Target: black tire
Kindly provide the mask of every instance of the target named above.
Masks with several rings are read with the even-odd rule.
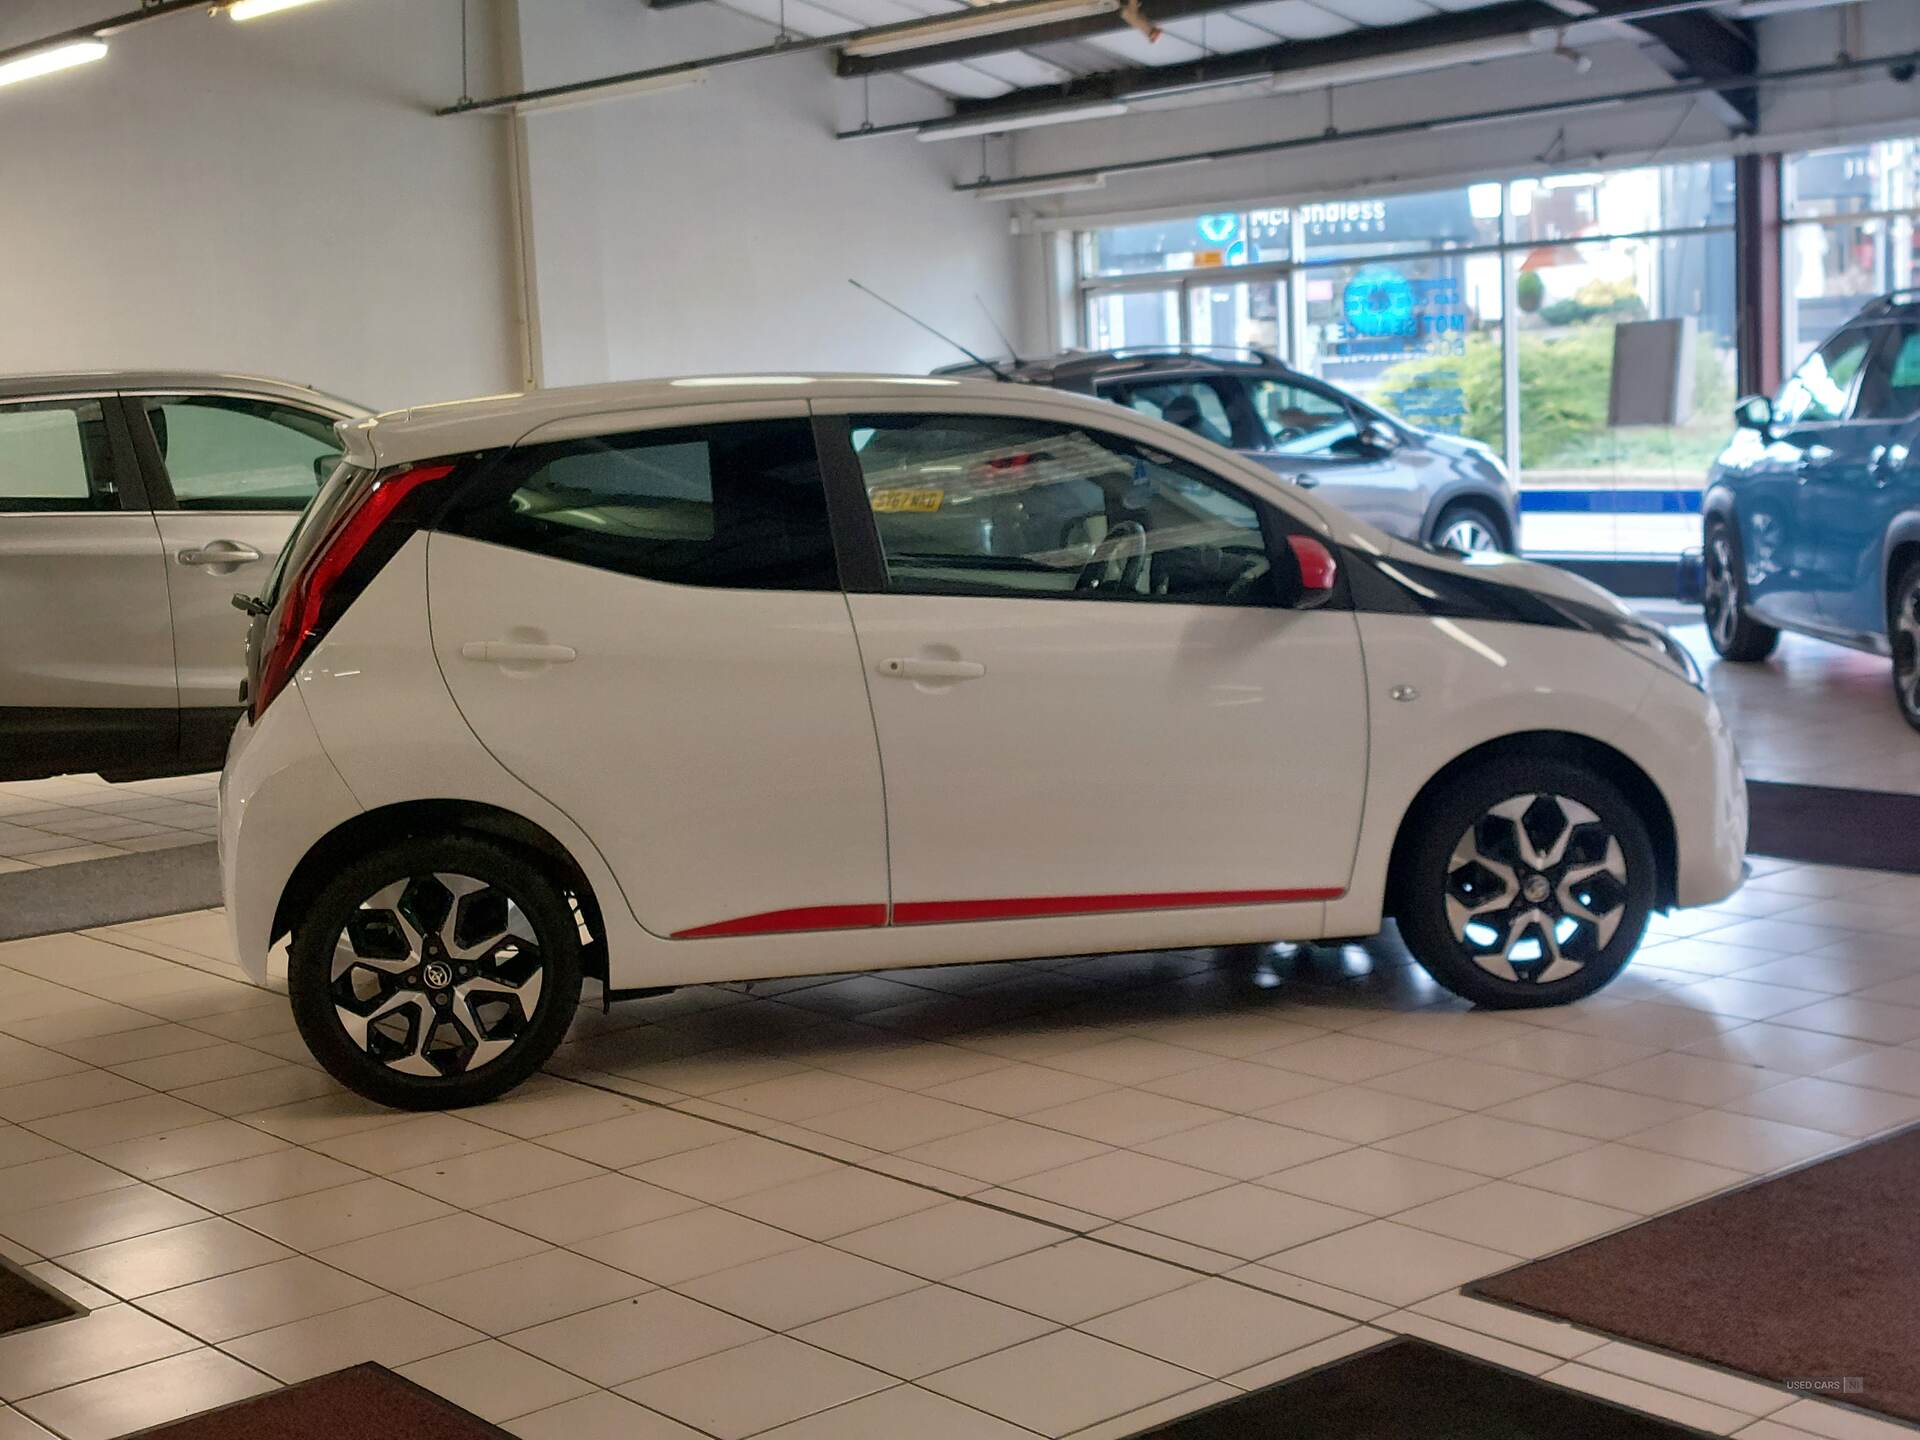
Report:
[[[1495,508],[1487,502],[1473,499],[1458,499],[1448,503],[1435,520],[1432,530],[1433,543],[1443,548],[1457,548],[1463,553],[1510,552],[1513,547],[1506,523]],[[1448,547],[1445,537],[1457,526],[1468,527],[1488,538],[1491,544]]]
[[[1920,731],[1920,559],[1906,566],[1895,583],[1890,599],[1887,631],[1893,659],[1892,678],[1896,703],[1903,717],[1911,727]]]
[[[1737,532],[1723,520],[1715,517],[1705,528],[1702,562],[1703,606],[1710,641],[1717,655],[1724,659],[1747,664],[1768,658],[1778,643],[1780,632],[1751,618],[1746,612],[1744,564]]]
[[[293,1014],[308,1048],[333,1077],[365,1098],[399,1109],[431,1110],[476,1105],[500,1096],[528,1078],[553,1054],[573,1020],[583,980],[577,925],[564,893],[535,859],[486,838],[452,833],[405,839],[348,864],[322,888],[294,928],[288,975]],[[358,957],[335,979],[335,946],[344,938]],[[364,1042],[349,1033],[349,1011],[370,1011]],[[443,876],[479,887],[457,899]],[[397,892],[389,905],[364,909],[364,903],[390,890]],[[436,962],[448,967],[443,989],[430,985]],[[483,1047],[506,1045],[483,1059]],[[534,986],[531,1015],[524,995]],[[516,928],[515,908],[526,924]]]
[[[1640,943],[1656,894],[1656,861],[1645,822],[1615,786],[1593,772],[1566,761],[1541,758],[1497,759],[1455,778],[1423,806],[1405,846],[1396,878],[1396,912],[1401,935],[1418,962],[1441,986],[1478,1005],[1491,1008],[1533,1008],[1569,1003],[1602,989],[1625,966]],[[1490,811],[1516,806],[1535,836],[1525,847],[1517,819]],[[1567,837],[1554,864],[1535,867],[1525,857],[1550,858],[1561,832]],[[1525,892],[1539,879],[1547,884],[1544,896]],[[1495,873],[1504,855],[1507,875]],[[1502,963],[1513,978],[1495,973]],[[1585,918],[1567,913],[1572,904]]]

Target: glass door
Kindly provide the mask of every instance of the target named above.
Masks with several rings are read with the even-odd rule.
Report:
[[[1197,347],[1258,351],[1276,358],[1284,358],[1291,352],[1289,303],[1290,287],[1285,275],[1226,282],[1191,280],[1187,283],[1187,307],[1189,343]]]

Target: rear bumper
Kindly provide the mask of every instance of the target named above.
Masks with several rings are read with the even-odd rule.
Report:
[[[362,810],[322,748],[297,687],[290,684],[257,723],[243,717],[234,730],[220,784],[219,858],[226,912],[236,954],[247,977],[256,984],[283,990],[285,972],[275,973],[270,963],[276,917],[290,877],[316,841]]]

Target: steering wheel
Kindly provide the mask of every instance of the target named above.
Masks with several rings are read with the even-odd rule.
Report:
[[[1115,558],[1119,556],[1122,546],[1130,546],[1130,552],[1126,555],[1116,582],[1117,588],[1128,590],[1136,588],[1147,555],[1147,537],[1143,526],[1136,521],[1121,521],[1112,526],[1076,579],[1074,588],[1076,592],[1094,591],[1107,588],[1106,573]]]

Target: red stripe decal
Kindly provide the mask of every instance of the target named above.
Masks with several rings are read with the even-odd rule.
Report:
[[[1345,894],[1343,887],[1328,888],[1175,892],[914,902],[894,904],[893,923],[897,925],[934,924],[999,919],[1029,918],[1188,908],[1289,903],[1338,899]]]
[[[673,939],[716,937],[720,936],[884,927],[887,923],[887,906],[877,903],[802,907],[759,913],[683,930],[672,935]]]

